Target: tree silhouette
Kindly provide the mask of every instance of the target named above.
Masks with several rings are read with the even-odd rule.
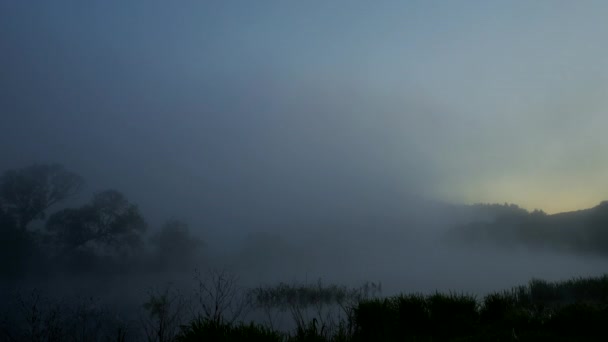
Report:
[[[90,203],[79,208],[62,210],[49,217],[46,226],[48,231],[55,234],[60,245],[67,250],[86,249],[94,249],[106,253],[124,251],[138,247],[142,244],[141,234],[145,231],[147,226],[136,205],[130,203],[122,193],[114,190],[108,190],[95,195]]]
[[[5,230],[12,230],[16,225],[14,218],[1,206],[0,207],[0,231],[4,231],[3,232],[4,233]]]
[[[179,220],[171,219],[164,224],[158,233],[151,237],[150,241],[154,249],[156,259],[156,263],[162,267],[174,267],[188,268],[195,261],[197,256],[200,256],[201,249],[204,245],[202,240],[196,237],[191,235],[187,224]]]
[[[79,191],[85,182],[79,175],[68,171],[58,164],[35,164],[21,169],[6,171],[0,178],[0,205],[4,211],[4,215],[11,216],[19,229],[24,231],[32,220],[44,218],[45,212],[51,206],[66,199]]]

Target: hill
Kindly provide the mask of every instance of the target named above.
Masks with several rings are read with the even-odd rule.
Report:
[[[470,207],[477,208],[479,213],[485,210],[489,215],[478,215],[477,219],[468,223],[458,225],[450,231],[450,236],[462,241],[475,242],[492,242],[504,246],[522,245],[536,248],[541,247],[560,251],[584,254],[608,255],[608,201],[604,201],[595,207],[576,211],[559,213],[550,215],[538,210],[529,212],[514,205],[476,205]]]

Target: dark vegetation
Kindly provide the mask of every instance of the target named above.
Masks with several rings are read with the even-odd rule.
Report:
[[[53,301],[36,292],[14,300],[20,309],[15,316],[5,316],[0,327],[3,340],[12,341],[273,341],[579,341],[604,341],[605,323],[608,319],[608,277],[582,278],[559,282],[532,280],[528,285],[515,287],[511,290],[489,294],[480,299],[464,294],[405,294],[389,297],[378,296],[379,285],[368,284],[359,288],[349,288],[333,285],[314,284],[294,285],[280,284],[276,286],[237,290],[236,278],[224,272],[216,271],[208,274],[209,278],[201,281],[201,287],[207,287],[190,298],[170,289],[153,293],[141,307],[142,315],[139,321],[124,321],[91,298],[71,303]],[[272,319],[251,320],[246,313],[261,308],[266,313],[271,311],[288,312],[295,326],[290,329],[274,329]]]
[[[594,278],[583,278],[560,282],[548,282],[540,280],[533,280],[526,286],[519,286],[507,291],[488,294],[481,301],[472,296],[459,294],[405,295],[373,300],[360,303],[355,310],[354,318],[357,329],[352,338],[356,341],[400,341],[405,340],[420,341],[558,341],[603,340],[603,326],[608,318],[608,276]]]
[[[608,254],[608,202],[605,201],[593,208],[572,212],[568,212],[549,215],[540,210],[529,212],[512,204],[498,205],[474,205],[478,212],[487,212],[486,216],[469,223],[460,226],[453,230],[453,235],[461,240],[484,243],[491,242],[507,246],[521,245],[533,248],[544,248],[566,253],[591,254],[604,256]]]
[[[176,219],[170,219],[151,236],[146,236],[148,225],[137,206],[129,201],[125,195],[118,191],[110,189],[96,193],[88,203],[74,208],[60,207],[78,193],[84,183],[81,177],[56,164],[38,164],[20,169],[6,171],[0,178],[0,230],[3,237],[0,241],[0,273],[4,277],[17,278],[34,273],[45,273],[52,274],[56,272],[87,273],[120,272],[137,269],[149,271],[159,271],[178,268],[192,269],[193,262],[201,257],[202,240],[191,235],[187,224]]]
[[[97,297],[58,298],[39,290],[29,292],[19,288],[11,288],[12,300],[4,299],[0,316],[0,340],[13,341],[364,341],[563,341],[601,340],[605,323],[608,319],[608,276],[557,282],[533,280],[527,285],[487,295],[482,298],[457,293],[411,294],[383,297],[381,283],[368,283],[356,288],[322,283],[281,283],[272,286],[244,287],[233,273],[224,270],[196,271],[194,290],[184,291],[172,286],[149,290],[145,300],[132,310],[139,315],[124,315]],[[82,205],[68,206],[85,183],[82,178],[59,165],[40,164],[5,172],[0,178],[0,273],[3,285],[33,276],[45,278],[61,275],[102,277],[113,274],[144,274],[166,272],[188,272],[205,263],[205,242],[191,233],[186,223],[172,217],[150,234],[148,224],[137,207],[118,191],[108,190],[97,193]],[[453,231],[459,239],[543,246],[576,252],[607,253],[608,235],[603,228],[608,224],[608,204],[602,203],[598,207],[579,212],[550,215],[537,211],[531,213],[513,205],[476,205],[475,222],[464,225]],[[262,235],[260,239],[253,239],[242,253],[255,263],[275,244]]]

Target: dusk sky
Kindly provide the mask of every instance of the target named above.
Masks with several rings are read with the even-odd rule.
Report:
[[[89,192],[112,186],[122,190],[153,215],[176,215],[196,220],[201,209],[221,212],[227,203],[246,211],[276,209],[295,199],[317,204],[338,192],[348,201],[368,197],[372,200],[390,193],[458,203],[513,202],[531,210],[537,208],[550,212],[588,208],[608,198],[608,43],[608,3],[601,1],[130,1],[1,1],[0,6],[0,149],[2,170],[38,162],[58,162],[86,177]]]

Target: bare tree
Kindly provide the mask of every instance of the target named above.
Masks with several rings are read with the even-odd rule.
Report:
[[[148,301],[142,305],[148,316],[142,319],[143,328],[149,342],[164,342],[173,341],[178,332],[179,328],[183,322],[183,316],[185,305],[184,297],[178,292],[173,290],[168,286],[163,292],[155,291],[150,291]]]
[[[201,318],[210,320],[216,323],[226,323],[231,324],[242,318],[245,314],[248,307],[248,301],[246,297],[246,292],[238,286],[238,277],[234,274],[230,273],[225,270],[210,270],[203,274],[199,270],[195,270],[195,279],[198,283],[198,287],[196,295],[200,309],[197,315]]]
[[[33,290],[29,297],[23,297],[20,293],[17,297],[17,302],[20,308],[23,321],[23,330],[17,333],[18,337],[14,340],[26,340],[35,342],[42,341],[52,342],[53,341],[61,341],[64,336],[62,314],[59,304],[51,302],[48,298],[42,296],[39,291]]]

